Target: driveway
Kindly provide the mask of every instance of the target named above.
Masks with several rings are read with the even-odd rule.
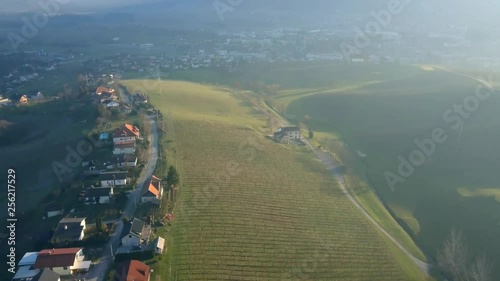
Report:
[[[120,220],[116,221],[115,230],[104,248],[104,254],[96,265],[92,266],[88,272],[82,276],[76,278],[85,278],[86,281],[101,281],[105,280],[108,270],[113,262],[113,256],[120,244],[120,237],[123,227],[122,219],[125,217],[130,218],[134,216],[137,205],[139,202],[143,186],[146,181],[151,178],[158,160],[159,142],[156,124],[154,117],[149,117],[145,122],[151,123],[151,133],[149,137],[150,145],[148,151],[148,157],[149,159],[145,166],[137,183],[137,188],[133,191],[129,193],[129,198],[123,215]]]

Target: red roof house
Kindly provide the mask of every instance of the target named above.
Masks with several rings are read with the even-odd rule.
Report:
[[[135,260],[131,260],[120,265],[116,271],[114,276],[113,281],[150,281],[150,267],[143,263],[139,261]]]

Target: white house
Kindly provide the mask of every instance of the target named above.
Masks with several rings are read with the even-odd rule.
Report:
[[[85,261],[84,259],[83,248],[59,248],[57,249],[46,249],[39,252],[34,265],[33,264],[33,268],[40,269],[50,269],[58,274],[63,276],[67,275],[71,275],[78,271],[85,271],[89,269],[91,261]]]
[[[121,155],[113,157],[112,158],[110,162],[106,164],[106,168],[109,169],[124,168],[131,167],[135,167],[137,164],[137,158],[136,156],[128,155]]]
[[[101,182],[101,186],[104,187],[125,186],[127,183],[127,172],[125,171],[123,172],[105,172],[100,174],[99,177],[99,181]]]
[[[62,205],[54,202],[46,206],[46,212],[47,218],[50,218],[55,216],[60,215],[64,213],[64,209]]]
[[[300,133],[300,129],[297,127],[280,127],[276,133],[274,133],[275,140],[282,143],[288,143],[291,141],[295,140],[299,140],[301,135]]]
[[[121,143],[115,143],[114,145],[113,154],[116,155],[127,155],[134,154],[136,150],[136,144],[134,140],[133,142]]]
[[[163,195],[163,189],[161,188],[160,179],[153,175],[149,182],[144,187],[141,198],[141,203],[145,203],[148,202],[159,205],[161,201],[161,199]]]
[[[84,204],[88,205],[91,204],[106,204],[110,203],[110,201],[113,195],[113,187],[104,187],[96,188],[92,187],[85,190],[84,200]]]
[[[134,218],[132,222],[125,225],[124,228],[122,238],[121,237],[122,246],[137,246],[148,242],[151,232],[151,227],[144,222],[136,218]]]
[[[62,243],[75,241],[79,241],[83,240],[86,227],[86,223],[85,218],[63,218],[59,223],[52,237],[51,241],[54,243]]]
[[[137,127],[130,124],[125,123],[125,124],[113,132],[113,141],[115,144],[120,143],[136,142],[134,141],[139,138],[140,138],[140,131]]]

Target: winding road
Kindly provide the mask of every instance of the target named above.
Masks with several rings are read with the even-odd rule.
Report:
[[[316,156],[320,161],[333,175],[337,181],[343,193],[359,210],[367,219],[399,248],[416,264],[421,271],[428,275],[432,267],[432,265],[425,262],[417,258],[412,254],[396,239],[390,234],[379,224],[376,221],[361,205],[350,193],[347,188],[346,182],[342,172],[342,167],[334,157],[330,154],[314,147],[307,139],[303,138],[302,140],[306,145]]]
[[[129,193],[129,198],[125,208],[124,213],[120,219],[115,222],[115,229],[104,249],[103,255],[95,266],[91,267],[88,272],[79,278],[85,278],[86,281],[104,281],[108,271],[113,262],[113,256],[120,244],[120,237],[123,227],[122,219],[126,217],[129,219],[133,217],[142,194],[143,186],[148,179],[150,179],[154,172],[159,156],[159,141],[155,118],[151,116],[144,122],[149,122],[151,130],[149,137],[150,144],[148,150],[148,160],[137,182],[137,188],[133,191]]]

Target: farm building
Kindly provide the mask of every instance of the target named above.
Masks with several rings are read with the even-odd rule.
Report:
[[[299,140],[301,135],[300,130],[300,128],[296,127],[280,127],[277,132],[274,133],[274,137],[277,142],[284,143],[288,143],[297,140]]]

